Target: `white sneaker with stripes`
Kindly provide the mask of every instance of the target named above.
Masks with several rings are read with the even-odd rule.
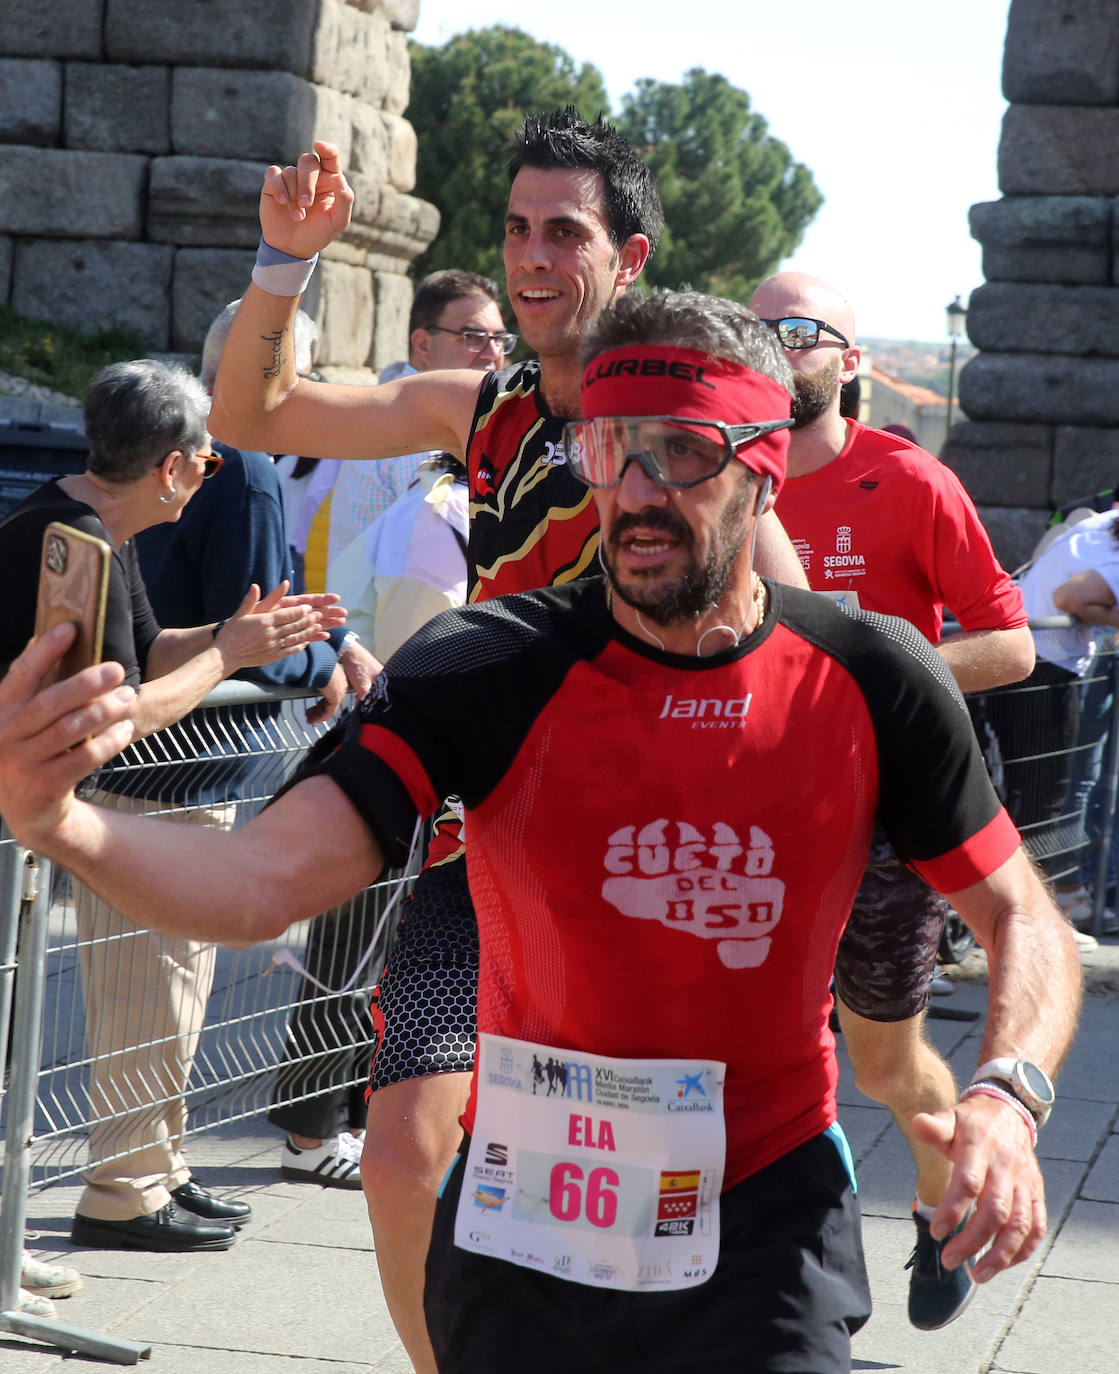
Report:
[[[361,1189],[360,1166],[362,1140],[347,1131],[325,1140],[319,1147],[304,1149],[295,1146],[289,1135],[282,1150],[281,1167],[282,1177],[289,1180],[318,1183],[322,1186],[357,1190]]]

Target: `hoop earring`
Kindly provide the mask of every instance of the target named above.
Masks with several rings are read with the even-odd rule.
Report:
[[[176,489],[172,484],[167,495],[161,495],[158,500],[163,504],[172,504],[177,494]]]

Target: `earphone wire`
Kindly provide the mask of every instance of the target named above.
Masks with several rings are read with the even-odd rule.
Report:
[[[323,992],[332,995],[339,995],[350,991],[356,984],[362,972],[372,957],[389,916],[398,902],[407,884],[414,875],[411,871],[423,823],[421,818],[417,818],[403,875],[397,882],[389,899],[378,921],[368,946],[353,973],[346,983],[340,988],[331,988],[312,975],[291,949],[285,946],[278,949],[272,954],[271,967],[284,965],[290,967]]]

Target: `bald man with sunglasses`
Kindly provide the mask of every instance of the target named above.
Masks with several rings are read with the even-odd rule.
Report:
[[[840,388],[857,376],[860,359],[852,307],[837,290],[811,275],[786,271],[759,285],[750,305],[777,334],[793,370],[796,390],[786,483],[777,509],[813,588],[859,608],[907,618],[934,644],[963,692],[978,691],[1024,679],[1034,666],[1033,644],[1020,594],[999,564],[972,502],[954,474],[918,446],[840,415]],[[949,1271],[938,1262],[943,1243],[930,1237],[928,1222],[949,1185],[945,1159],[914,1136],[913,1116],[942,1109],[955,1099],[956,1089],[949,1067],[924,1037],[923,1025],[946,904],[907,868],[878,834],[839,954],[836,971],[839,1018],[860,1090],[891,1109],[916,1159],[916,1247],[910,1262],[909,1320],[922,1329],[937,1329],[961,1314],[975,1289],[965,1266]],[[944,608],[953,612],[963,632],[941,641]]]

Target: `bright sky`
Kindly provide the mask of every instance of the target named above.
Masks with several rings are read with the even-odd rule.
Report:
[[[608,5],[599,0],[572,0],[529,6],[518,0],[422,0],[414,39],[433,46],[466,29],[506,23],[566,49],[577,62],[592,62],[603,74],[613,109],[643,75],[674,83],[692,66],[720,72],[750,95],[754,108],[813,174],[826,202],[788,265],[823,277],[844,291],[854,305],[861,335],[938,342],[945,337],[944,306],[983,283],[979,247],[968,234],[967,211],[972,202],[997,199],[996,158],[1002,113],[1000,74],[1009,0],[861,0],[845,7],[826,0],[646,0],[644,4]]]

